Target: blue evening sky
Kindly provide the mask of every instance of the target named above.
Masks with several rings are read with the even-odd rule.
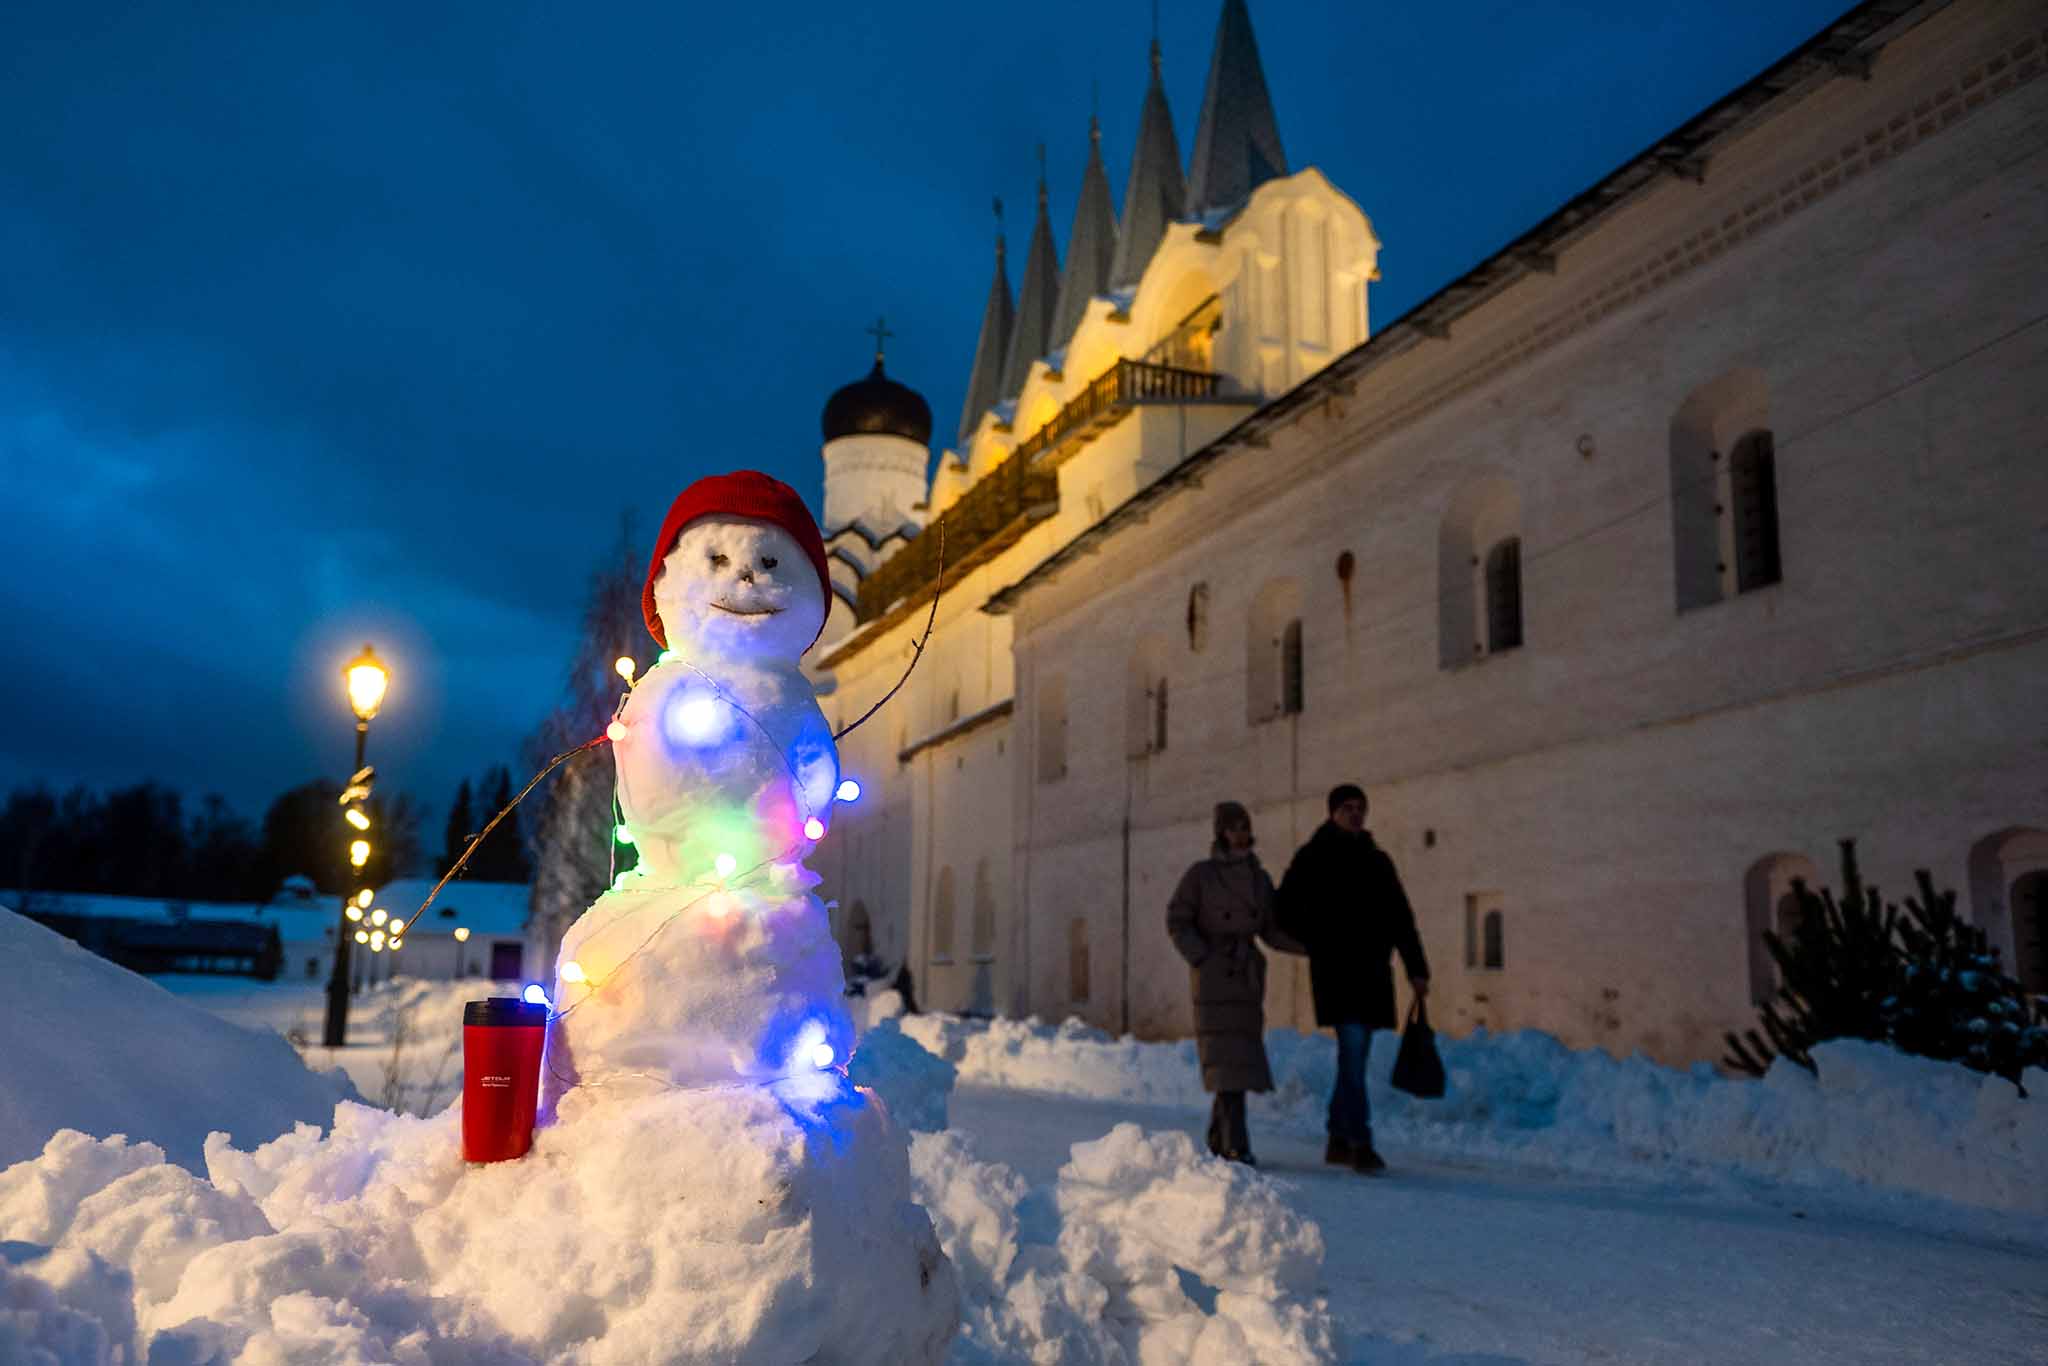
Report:
[[[948,3],[542,6],[348,3],[10,6],[0,45],[0,499],[10,511],[0,565],[7,666],[0,675],[0,784],[161,780],[193,794],[218,790],[252,818],[282,788],[346,768],[351,740],[337,669],[366,638],[393,664],[394,690],[371,739],[386,784],[442,805],[460,776],[506,761],[559,692],[590,571],[629,509],[649,535],[675,492],[698,474],[755,465],[820,500],[819,406],[868,367],[872,318],[889,316],[891,372],[929,397],[941,436],[954,430],[989,274],[992,195],[1005,197],[1017,284],[1041,139],[1049,145],[1053,223],[1064,242],[1097,83],[1111,183],[1120,196],[1146,76],[1150,4],[1065,0],[988,7]],[[1253,19],[1291,165],[1316,165],[1365,209],[1385,245],[1371,315],[1385,323],[1826,24],[1843,0],[1252,1]],[[1168,90],[1184,157],[1191,146],[1220,0],[1167,0],[1161,22]]]

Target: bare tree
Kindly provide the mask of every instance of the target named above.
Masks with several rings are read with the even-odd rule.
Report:
[[[634,858],[632,849],[613,844],[615,768],[610,748],[604,745],[569,761],[535,795],[544,803],[525,828],[531,832],[532,891],[529,903],[528,940],[541,964],[552,962],[565,930]],[[602,732],[612,717],[622,685],[613,664],[623,654],[647,664],[656,646],[646,632],[639,605],[645,565],[629,516],[622,519],[619,536],[592,575],[580,642],[570,667],[563,698],[527,742],[526,756],[533,768]]]

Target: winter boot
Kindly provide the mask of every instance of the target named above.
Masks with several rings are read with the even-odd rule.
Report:
[[[1342,1166],[1352,1166],[1355,1159],[1353,1146],[1345,1139],[1332,1135],[1327,1141],[1324,1159],[1326,1164]]]
[[[1374,1147],[1369,1133],[1362,1142],[1354,1147],[1352,1163],[1354,1170],[1362,1174],[1373,1175],[1383,1173],[1388,1167]]]

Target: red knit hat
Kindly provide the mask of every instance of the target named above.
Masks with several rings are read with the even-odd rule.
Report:
[[[664,561],[687,524],[701,517],[715,515],[744,517],[772,523],[786,531],[807,555],[818,575],[827,616],[833,592],[822,537],[809,510],[796,490],[763,472],[744,470],[699,479],[678,495],[664,519],[649,567],[642,596],[643,617],[651,636],[665,649],[669,646],[656,608],[654,588]]]

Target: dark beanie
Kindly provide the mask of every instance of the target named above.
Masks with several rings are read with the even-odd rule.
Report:
[[[1333,815],[1338,806],[1349,800],[1357,800],[1362,803],[1366,802],[1366,795],[1362,788],[1355,784],[1345,783],[1337,786],[1330,791],[1327,801],[1328,811]]]
[[[1240,823],[1250,825],[1250,815],[1246,807],[1234,801],[1217,802],[1214,808],[1212,831],[1216,843],[1221,846],[1225,829]]]

